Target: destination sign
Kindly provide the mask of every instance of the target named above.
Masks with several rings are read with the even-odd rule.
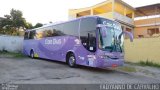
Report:
[[[118,29],[120,30],[121,28],[119,24],[112,22],[103,21],[103,25],[104,25],[111,28]]]

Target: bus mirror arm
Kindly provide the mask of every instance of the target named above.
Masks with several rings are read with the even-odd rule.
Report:
[[[127,31],[123,31],[119,36],[118,39],[121,39],[121,36],[124,35],[128,35],[130,39],[131,42],[133,42],[133,34],[132,33]]]
[[[132,33],[127,31],[123,31],[123,34],[128,35],[130,39],[131,42],[133,42],[133,34]]]

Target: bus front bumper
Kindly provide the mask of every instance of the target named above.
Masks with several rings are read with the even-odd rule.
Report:
[[[116,60],[110,59],[99,59],[98,61],[97,59],[96,67],[103,68],[111,68],[114,67],[112,68],[116,67],[123,66],[124,62],[124,59],[114,59]]]

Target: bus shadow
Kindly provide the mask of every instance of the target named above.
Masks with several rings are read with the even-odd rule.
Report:
[[[58,64],[65,65],[67,66],[68,65],[64,62],[56,60],[53,60],[41,58],[34,58],[37,60],[45,61],[54,63]]]
[[[112,73],[117,72],[113,69],[107,68],[97,68],[93,67],[85,66],[78,65],[77,67],[78,69],[82,69],[90,72],[103,73]]]
[[[65,62],[54,60],[47,59],[41,58],[36,58],[36,60],[40,60],[49,62],[54,63],[61,65],[64,65],[69,68],[76,69],[83,70],[91,72],[104,73],[113,73],[118,72],[114,69],[108,68],[98,68],[86,66],[78,65],[74,68],[68,66]]]

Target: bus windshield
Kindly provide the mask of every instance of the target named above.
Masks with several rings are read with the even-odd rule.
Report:
[[[99,48],[105,51],[116,52],[123,52],[123,44],[124,38],[123,38],[121,26],[119,24],[112,22],[112,26],[111,24],[109,25],[104,26],[106,27],[100,27],[99,30],[99,39],[100,37],[99,41],[100,40]]]

